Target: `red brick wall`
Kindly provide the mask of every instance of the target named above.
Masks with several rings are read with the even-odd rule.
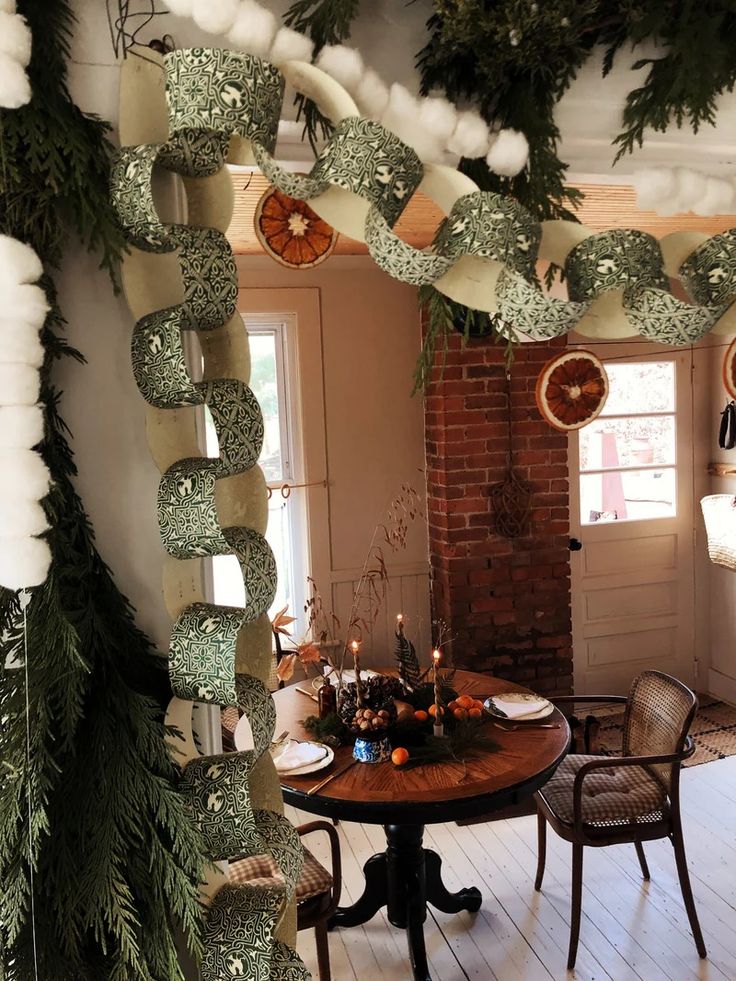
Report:
[[[542,420],[535,403],[535,382],[542,367],[565,343],[527,344],[517,347],[511,370],[511,393],[515,459],[519,474],[533,485],[532,511],[525,536],[511,540],[498,536],[493,529],[488,487],[506,476],[507,446],[507,399],[503,346],[484,340],[470,340],[464,347],[460,334],[452,337],[442,373],[437,367],[425,401],[429,532],[435,615],[445,620],[453,636],[451,647],[454,665],[511,679],[544,693],[572,691],[572,643],[570,630],[569,495],[566,436],[552,429]]]

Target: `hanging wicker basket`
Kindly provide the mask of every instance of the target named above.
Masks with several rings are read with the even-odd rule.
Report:
[[[736,497],[732,494],[717,494],[707,496],[701,499],[701,507],[703,512],[707,535],[709,559],[714,563],[736,572]]]

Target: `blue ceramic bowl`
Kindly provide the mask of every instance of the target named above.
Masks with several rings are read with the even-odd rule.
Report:
[[[358,737],[355,742],[353,755],[356,760],[363,763],[377,763],[389,760],[391,756],[391,746],[388,737],[377,740],[369,741],[365,739]]]

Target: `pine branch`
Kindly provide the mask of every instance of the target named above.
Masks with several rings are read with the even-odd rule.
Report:
[[[295,0],[283,15],[284,23],[293,29],[307,35],[315,43],[315,55],[325,46],[340,44],[350,37],[352,23],[359,10],[361,0]],[[313,101],[301,95],[297,95],[294,102],[297,107],[297,121],[304,118],[305,130],[313,149],[316,149],[317,143],[329,137],[334,128],[330,120],[321,113]]]

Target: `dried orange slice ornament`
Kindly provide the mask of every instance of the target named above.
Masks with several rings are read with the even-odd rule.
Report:
[[[723,364],[723,382],[730,398],[736,400],[736,337],[730,344],[725,354]]]
[[[609,385],[605,370],[600,360],[589,351],[576,349],[564,352],[547,362],[539,376],[536,387],[536,401],[543,418],[553,427],[563,432],[580,429],[595,419],[603,409],[608,395]]]
[[[255,232],[265,251],[283,265],[292,268],[311,268],[326,260],[333,251],[338,235],[336,231],[316,214],[305,202],[290,197],[275,188],[269,188],[261,197],[256,208],[254,219]]]

